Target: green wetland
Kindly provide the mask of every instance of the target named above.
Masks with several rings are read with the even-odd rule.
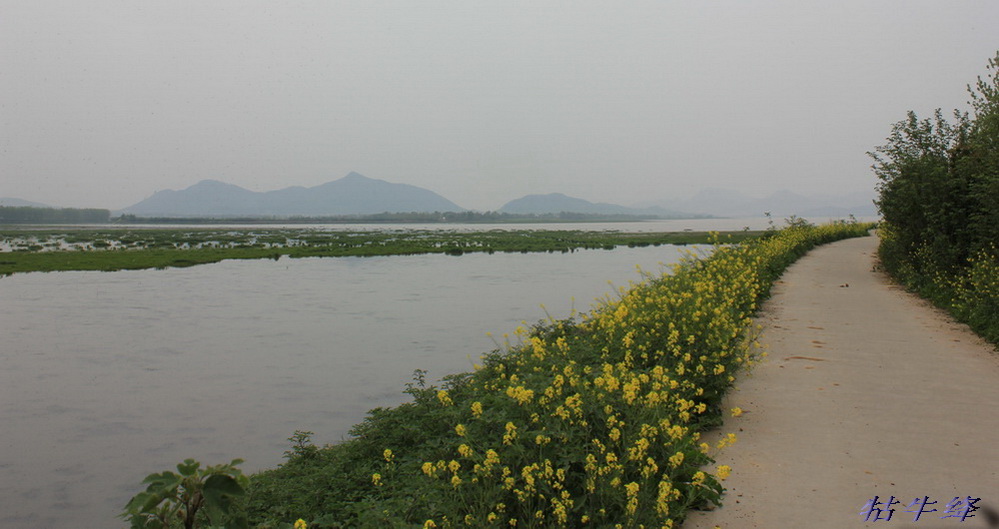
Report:
[[[561,230],[512,230],[498,229],[468,232],[453,230],[398,229],[354,231],[299,228],[199,229],[171,228],[170,229],[76,229],[0,230],[0,276],[21,272],[87,270],[109,271],[191,266],[233,259],[268,259],[316,257],[362,257],[390,255],[492,253],[571,252],[588,249],[612,249],[620,246],[637,247],[707,243],[710,235],[699,232],[636,232]],[[759,233],[745,230],[722,234],[726,239],[736,242]]]

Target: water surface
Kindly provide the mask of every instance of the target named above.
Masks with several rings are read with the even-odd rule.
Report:
[[[111,272],[20,273],[0,281],[0,527],[123,527],[115,516],[148,473],[164,470],[189,457],[211,464],[244,458],[246,471],[277,466],[294,430],[314,430],[317,443],[336,442],[373,407],[394,405],[406,400],[402,390],[416,368],[428,370],[431,379],[470,369],[479,354],[497,347],[485,333],[510,333],[524,320],[531,322],[547,317],[541,303],[553,317],[567,317],[573,308],[586,311],[595,298],[638,277],[636,263],[651,272],[680,256],[676,247],[594,250],[562,254],[486,254],[232,261],[181,269]]]

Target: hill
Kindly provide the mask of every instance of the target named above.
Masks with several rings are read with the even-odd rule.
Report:
[[[51,208],[51,206],[44,204],[16,198],[6,197],[2,197],[0,200],[0,206],[5,207],[21,207],[44,208]]]
[[[149,198],[125,209],[119,213],[148,217],[276,217],[358,215],[393,212],[465,211],[461,207],[432,191],[415,186],[368,178],[352,171],[344,178],[309,188],[297,186],[268,192],[256,192],[215,180],[205,180],[185,189],[159,191]]]
[[[578,213],[596,215],[622,215],[657,218],[689,218],[691,215],[660,207],[634,208],[608,203],[594,203],[586,200],[568,196],[561,193],[541,194],[528,195],[508,202],[499,209],[500,213],[517,214],[539,214]]]

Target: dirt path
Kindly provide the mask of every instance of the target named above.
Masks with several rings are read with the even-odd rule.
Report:
[[[999,510],[999,355],[982,340],[923,301],[892,285],[874,268],[875,236],[832,243],[814,250],[790,268],[775,288],[761,319],[770,356],[741,379],[727,401],[726,409],[737,406],[746,411],[742,416],[727,418],[721,433],[736,431],[739,441],[718,457],[718,463],[733,466],[724,508],[691,514],[684,529],[800,528],[903,527],[930,529],[949,527],[999,527],[999,520],[990,523],[988,509]],[[942,518],[950,501],[971,495],[982,509],[962,523],[959,518]],[[893,496],[900,501],[890,521],[883,520],[889,512],[874,513],[866,523],[860,512],[876,494],[882,502]],[[928,497],[937,512],[924,514],[914,523],[915,513],[905,512],[914,499]]]

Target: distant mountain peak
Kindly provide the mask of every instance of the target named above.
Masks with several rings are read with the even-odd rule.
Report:
[[[198,188],[208,188],[227,189],[236,188],[243,189],[236,185],[223,182],[219,180],[213,179],[203,179],[187,189]]]
[[[562,193],[528,195],[511,201],[500,208],[500,212],[515,214],[547,214],[574,213],[604,215],[629,215],[649,217],[672,218],[681,218],[689,215],[660,208],[631,208],[615,204],[603,203],[596,203],[566,195]]]
[[[24,207],[47,208],[51,208],[51,206],[44,204],[11,197],[2,197],[0,200],[0,206],[9,207]]]
[[[345,177],[310,188],[295,186],[263,193],[251,191],[235,185],[211,179],[203,180],[183,190],[158,192],[151,197],[122,211],[124,213],[152,217],[313,217],[372,214],[387,212],[397,213],[447,211],[463,211],[464,209],[443,197],[425,188],[368,178],[356,172],[351,172]]]

